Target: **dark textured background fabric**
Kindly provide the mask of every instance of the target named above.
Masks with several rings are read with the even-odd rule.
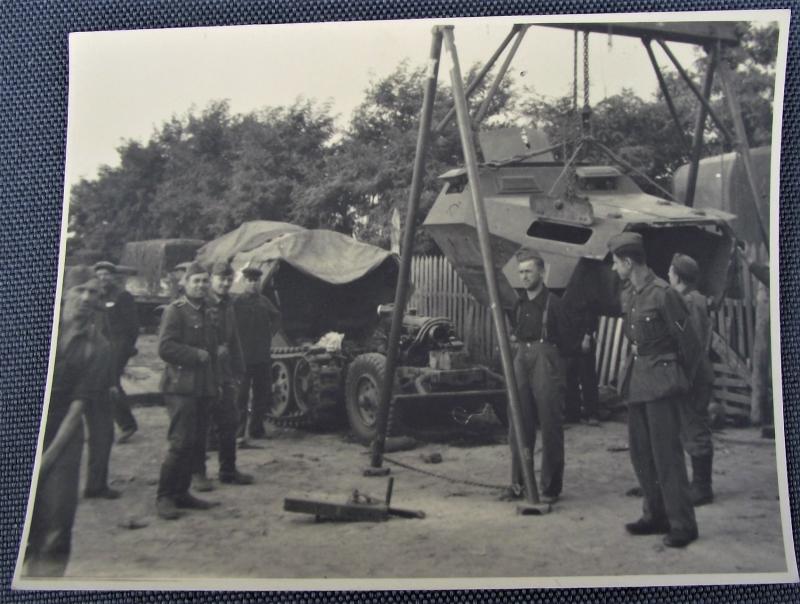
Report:
[[[72,1],[6,0],[0,4],[1,49],[0,63],[0,348],[0,521],[2,542],[0,602],[149,602],[188,601],[222,602],[271,600],[285,602],[398,602],[419,601],[440,603],[521,602],[775,602],[800,601],[800,587],[793,585],[510,591],[485,591],[255,594],[156,592],[10,592],[10,586],[26,509],[47,370],[62,213],[68,89],[67,34],[76,31],[402,18],[721,9],[797,8],[799,2],[670,0],[652,1],[543,0],[539,1],[473,0],[432,1],[316,0],[305,2],[256,2],[248,0]],[[788,468],[793,524],[797,527],[800,429],[796,399],[798,392],[798,269],[800,265],[797,198],[798,190],[798,106],[800,102],[798,66],[797,17],[791,23],[782,138],[780,230],[781,330]]]

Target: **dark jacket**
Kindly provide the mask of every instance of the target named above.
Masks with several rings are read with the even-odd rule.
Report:
[[[236,317],[233,302],[230,296],[221,297],[211,292],[207,300],[216,330],[216,337],[218,348],[217,360],[218,374],[221,384],[240,379],[245,370]]]
[[[134,298],[129,292],[113,285],[101,300],[103,311],[99,316],[102,333],[111,345],[112,365],[120,375],[125,365],[134,352],[139,330],[138,314]]]
[[[696,332],[700,341],[702,353],[699,360],[694,382],[701,384],[712,384],[714,380],[713,367],[709,355],[712,328],[708,310],[708,303],[707,298],[695,289],[683,292],[683,298],[686,303]]]
[[[681,395],[688,392],[690,380],[694,378],[699,353],[700,343],[685,303],[680,294],[671,288],[668,283],[649,271],[643,286],[638,291],[630,281],[622,290],[622,305],[625,335],[634,347],[633,353],[628,356],[621,375],[622,379],[621,393],[623,400],[629,403],[647,402]]]
[[[82,400],[86,403],[93,401],[104,400],[107,395],[112,368],[110,362],[110,345],[93,322],[81,331],[69,332],[64,325],[58,339],[46,425],[44,444],[46,448],[54,437],[73,400]]]
[[[270,362],[271,356],[270,349],[274,325],[278,317],[277,311],[265,296],[258,294],[243,294],[233,298],[233,303],[243,357],[245,365],[250,365]]]
[[[518,297],[511,314],[512,331],[519,341],[524,341],[532,339],[539,339],[544,336],[545,341],[558,347],[560,354],[569,354],[573,338],[569,319],[565,313],[563,303],[560,297],[544,288],[543,293],[532,302],[528,301],[526,290],[518,290]],[[546,324],[543,335],[540,327],[535,334],[524,333],[526,318],[522,316],[529,304],[533,304],[534,312],[541,312],[540,316],[533,321],[540,326],[543,319],[544,308],[547,307]]]
[[[214,397],[218,395],[217,364],[217,344],[216,325],[210,310],[205,303],[195,307],[185,296],[169,304],[164,311],[160,327],[158,353],[160,357],[166,364],[161,384],[162,391],[166,394],[176,394]],[[204,363],[199,359],[201,349],[209,353],[209,360]]]

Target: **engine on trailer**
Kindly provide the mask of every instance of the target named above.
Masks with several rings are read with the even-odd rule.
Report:
[[[434,369],[459,369],[469,365],[468,355],[463,343],[457,336],[453,324],[448,318],[420,316],[413,309],[403,317],[399,346],[400,354],[399,365],[422,367],[428,366]],[[379,322],[373,340],[372,351],[385,354],[388,341],[393,311],[393,304],[386,304],[378,307]]]

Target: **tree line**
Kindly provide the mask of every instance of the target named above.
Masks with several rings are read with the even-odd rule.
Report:
[[[119,166],[102,166],[96,178],[80,180],[71,190],[68,253],[91,250],[115,259],[126,241],[180,237],[212,239],[248,220],[260,219],[291,222],[309,228],[329,228],[386,248],[389,244],[391,212],[395,208],[404,216],[414,157],[425,70],[403,62],[388,76],[372,81],[345,128],[338,128],[331,106],[304,99],[290,106],[266,108],[245,114],[233,114],[227,101],[213,102],[204,109],[166,120],[146,142],[128,140],[119,147]],[[645,100],[627,89],[592,106],[592,135],[661,186],[668,186],[673,170],[689,160],[688,146],[699,104],[675,71],[664,71],[681,123],[679,134],[660,91]],[[741,44],[728,56],[736,77],[745,126],[752,146],[770,144],[778,26],[741,26]],[[521,89],[507,76],[491,104],[484,127],[521,126],[542,129],[553,143],[574,139],[579,118],[572,105],[572,97],[547,98],[533,90]],[[419,218],[421,223],[441,187],[437,175],[463,163],[457,129],[454,123],[430,140]],[[707,120],[703,156],[732,150]],[[437,123],[453,104],[449,88],[439,86],[433,121]],[[711,105],[733,128],[716,78]],[[436,253],[436,245],[419,230],[415,247],[418,253]],[[695,82],[700,83],[706,68],[703,56],[689,70]],[[489,87],[485,82],[469,99],[473,109],[480,105]],[[479,69],[475,65],[466,76],[470,80]]]

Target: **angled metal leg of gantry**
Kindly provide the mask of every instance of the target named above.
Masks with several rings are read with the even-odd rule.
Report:
[[[490,301],[490,306],[500,349],[504,377],[508,393],[513,428],[522,470],[527,504],[519,507],[518,512],[528,514],[540,514],[550,510],[550,506],[541,506],[533,468],[533,452],[528,436],[525,432],[521,420],[521,411],[514,372],[510,345],[497,283],[496,272],[492,255],[490,236],[483,197],[478,183],[480,182],[474,140],[452,26],[442,27],[446,47],[450,56],[452,65],[450,74],[457,119],[472,200],[483,265]]]

